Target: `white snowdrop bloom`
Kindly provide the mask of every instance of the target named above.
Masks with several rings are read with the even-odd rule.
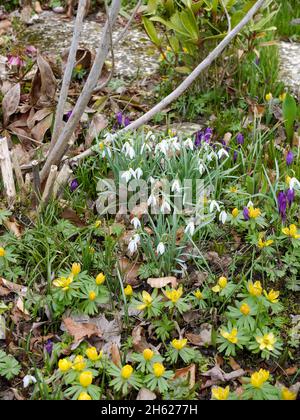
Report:
[[[132,176],[132,169],[129,170],[122,173],[124,174],[121,175],[121,179],[125,179],[126,183],[127,183],[131,180]]]
[[[158,245],[156,250],[158,255],[163,255],[165,252],[165,246],[161,241]]]
[[[142,169],[141,168],[137,168],[135,171],[135,177],[136,179],[140,179],[142,177],[143,173]]]
[[[181,190],[180,184],[179,180],[175,180],[172,185],[171,190],[173,192],[180,192]]]
[[[221,148],[218,152],[217,154],[219,159],[221,159],[223,156],[228,157],[229,157],[229,155],[227,151],[223,148]]]
[[[219,217],[219,221],[223,222],[221,223],[224,224],[225,224],[227,220],[227,216],[228,218],[226,211],[223,210],[220,214]]]
[[[37,381],[35,377],[30,375],[26,375],[23,379],[23,387],[26,388],[30,385],[33,384],[37,383]]]
[[[147,143],[143,143],[142,147],[141,148],[140,153],[143,154],[145,150],[149,152],[150,152],[152,151],[151,146]]]
[[[248,208],[253,207],[254,207],[254,203],[250,200],[247,205]]]
[[[171,210],[170,204],[165,200],[163,200],[162,204],[160,209],[162,213],[167,213],[168,211],[168,214]]]
[[[138,248],[138,244],[140,243],[140,235],[136,234],[131,239],[128,246],[128,249],[132,255],[133,254],[137,251]]]
[[[124,152],[126,157],[130,157],[128,158],[133,159],[135,156],[136,155],[134,150],[132,146],[129,142],[127,142],[123,145],[122,150],[122,152]]]
[[[188,139],[184,141],[184,145],[185,147],[190,149],[191,150],[195,149],[194,148],[194,144],[193,142],[189,137]]]
[[[105,134],[104,137],[108,142],[113,142],[115,140],[116,136],[116,134],[112,134],[108,132],[108,133]]]
[[[202,164],[204,163],[200,161],[199,166],[199,171],[200,175],[204,175],[202,174],[204,173],[206,169],[204,164]]]
[[[140,220],[136,217],[134,217],[131,221],[131,223],[134,227],[135,229],[139,229],[141,226]]]
[[[162,140],[156,147],[155,149],[155,153],[157,153],[159,151],[165,155],[165,157],[168,153],[169,149],[169,145],[167,141],[166,140]]]
[[[195,225],[193,221],[190,221],[187,225],[185,229],[185,233],[191,235],[189,236],[193,236],[195,231]]]
[[[300,184],[299,180],[296,180],[298,179],[294,177],[292,178],[291,179],[289,185],[290,189],[295,189],[296,186],[300,188]]]
[[[157,202],[157,200],[154,194],[151,194],[148,199],[147,202],[148,206],[152,206],[150,205],[156,206]]]
[[[207,155],[207,161],[210,162],[216,157],[215,153],[213,152],[211,152],[211,153]]]
[[[220,211],[220,207],[217,201],[213,200],[212,200],[210,204],[209,210],[211,214],[214,210],[215,208],[219,213]]]
[[[150,140],[148,139],[152,140],[155,140],[155,136],[151,130],[146,134],[146,140]]]

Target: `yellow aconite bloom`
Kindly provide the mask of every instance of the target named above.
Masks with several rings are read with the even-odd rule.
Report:
[[[103,273],[99,273],[96,278],[96,284],[98,285],[102,285],[105,281],[106,277]]]
[[[212,288],[212,291],[216,293],[220,292],[222,290],[227,287],[228,282],[227,278],[222,276],[222,277],[219,278],[217,285]]]
[[[78,263],[73,263],[71,271],[74,276],[78,275],[81,271],[81,265]]]
[[[263,240],[261,237],[258,242],[258,247],[262,249],[263,248],[264,248],[268,247],[274,243],[274,241],[272,240],[263,241]]]
[[[127,285],[125,289],[124,288],[124,292],[125,296],[131,296],[133,294],[133,290],[131,285]]]
[[[175,349],[179,351],[183,349],[186,345],[187,343],[187,339],[173,339],[171,343],[172,347]]]
[[[232,210],[232,216],[235,218],[237,218],[240,212],[239,212],[238,208],[236,208]]]
[[[71,369],[72,365],[72,362],[66,358],[62,359],[60,359],[58,363],[58,367],[61,372],[66,372]]]
[[[259,346],[260,350],[264,350],[266,349],[270,351],[273,351],[274,349],[274,344],[275,344],[277,340],[274,335],[273,333],[269,333],[262,336],[257,336],[256,339],[257,343],[261,346]]]
[[[100,141],[99,146],[100,151],[103,151],[105,146],[103,142],[101,142]]]
[[[165,367],[160,363],[154,363],[153,366],[153,370],[154,376],[158,378],[163,376],[165,372]]]
[[[70,285],[73,281],[73,277],[71,276],[67,278],[63,277],[62,277],[53,281],[53,285],[56,287],[64,289],[62,290],[64,291],[68,290]]]
[[[218,387],[217,388],[216,386],[212,388],[212,397],[216,400],[227,400],[229,396],[230,389],[228,385],[226,388]]]
[[[84,371],[86,372],[82,372],[79,377],[79,381],[82,386],[86,388],[91,385],[93,380],[93,376],[92,372],[88,371]]]
[[[2,247],[0,247],[0,257],[4,257],[6,254],[6,252],[4,248]]]
[[[90,301],[94,301],[96,299],[97,295],[95,291],[90,291],[89,294],[89,299]]]
[[[264,290],[264,294],[267,299],[272,303],[276,303],[278,302],[278,298],[280,294],[280,292],[279,291],[275,291],[272,289],[268,294],[267,291]]]
[[[201,291],[200,290],[196,290],[195,292],[194,290],[194,295],[198,300],[202,300],[203,299],[203,295]]]
[[[269,94],[266,94],[265,98],[267,102],[270,102],[273,98],[273,97],[272,93],[267,93]]]
[[[92,400],[92,399],[89,394],[85,392],[81,392],[78,398],[78,400],[82,400],[80,401],[87,400]]]
[[[286,92],[283,92],[283,93],[279,95],[279,100],[282,102],[285,100],[287,95]]]
[[[289,390],[288,388],[284,387],[283,389],[282,387],[281,394],[282,400],[296,400],[297,396],[297,394],[296,393]]]
[[[230,186],[230,192],[232,193],[236,193],[238,191],[237,187],[232,186],[231,188]]]
[[[166,291],[165,293],[168,299],[172,301],[175,304],[181,297],[183,293],[183,289],[182,286],[177,289],[178,290],[174,289],[170,290],[171,291]]]
[[[142,293],[142,299],[143,303],[142,304],[137,306],[138,311],[139,310],[143,310],[151,306],[153,300],[151,296],[148,292],[144,291]]]
[[[250,379],[251,385],[255,388],[261,388],[265,382],[269,379],[270,373],[267,371],[263,369],[260,369],[259,371],[252,374],[251,377],[251,381]]]
[[[250,306],[246,303],[245,303],[241,305],[240,310],[241,313],[246,316],[250,314],[249,313],[251,312],[251,310]]]
[[[237,334],[238,336],[238,330],[235,328],[234,327],[230,333],[226,331],[222,331],[221,333],[222,337],[226,339],[230,342],[234,344],[236,344],[238,343],[238,339]]]
[[[300,238],[300,234],[298,234],[298,230],[296,225],[294,224],[293,224],[286,228],[283,228],[282,230],[283,234],[284,234],[290,237],[295,239],[299,239]]]
[[[121,370],[121,377],[126,380],[130,378],[133,372],[133,369],[131,365],[125,365]]]
[[[261,215],[261,210],[259,208],[255,208],[251,206],[249,209],[249,217],[253,219],[255,219]]]
[[[285,180],[287,185],[290,186],[290,183],[292,178],[290,176],[286,176],[286,179]]]
[[[150,349],[148,348],[143,351],[143,356],[146,361],[150,361],[153,357],[154,356],[154,352]]]
[[[89,347],[86,351],[86,356],[90,359],[88,360],[94,361],[96,361],[102,358],[103,353],[101,350],[99,354],[98,355],[97,349],[94,347]]]
[[[263,289],[260,281],[255,281],[255,283],[251,282],[248,283],[248,289],[249,293],[253,296],[258,297],[262,295]]]
[[[74,362],[72,368],[77,371],[81,371],[85,369],[86,365],[86,363],[83,356],[79,355],[75,357]]]

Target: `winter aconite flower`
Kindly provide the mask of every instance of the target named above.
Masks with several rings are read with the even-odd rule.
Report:
[[[251,295],[257,297],[261,296],[263,292],[263,289],[260,281],[255,281],[254,283],[252,282],[248,282],[248,290],[250,294]]]
[[[261,388],[264,384],[269,378],[270,374],[269,372],[263,369],[260,369],[259,371],[252,374],[251,377],[250,381],[252,386],[255,388]]]
[[[213,399],[218,400],[227,400],[229,396],[230,390],[229,386],[228,386],[225,388],[215,386],[213,387],[212,388],[212,395]]]
[[[96,292],[94,291],[90,291],[89,294],[89,300],[91,301],[95,301],[95,300],[97,296]]]
[[[261,210],[259,208],[255,208],[251,206],[249,209],[249,216],[251,219],[255,219],[259,217],[261,214]]]
[[[271,94],[270,92],[266,94],[265,98],[267,102],[270,102],[273,98],[272,92]]]
[[[238,330],[235,328],[233,328],[230,332],[226,331],[221,331],[221,336],[227,340],[231,343],[233,344],[237,344],[238,342]]]
[[[81,265],[78,263],[73,263],[71,271],[74,276],[77,276],[81,271]]]
[[[96,284],[98,285],[102,285],[105,281],[106,277],[103,273],[99,273],[96,278]]]
[[[0,257],[5,257],[6,253],[5,249],[2,247],[0,247]]]
[[[223,277],[220,277],[217,283],[212,289],[213,292],[218,293],[224,289],[225,289],[228,283],[228,282],[227,278],[222,276]]]
[[[89,360],[94,361],[94,362],[102,358],[103,352],[101,351],[98,355],[97,349],[94,347],[88,347],[86,351],[86,356],[87,356]]]
[[[232,215],[235,219],[236,218],[238,217],[240,212],[239,212],[238,208],[234,208],[232,211]]]
[[[177,302],[181,297],[183,293],[183,289],[184,288],[180,287],[176,290],[177,289],[172,289],[168,291],[165,292],[165,293],[167,297],[173,304],[177,303]]]
[[[186,345],[187,343],[187,339],[175,339],[173,340],[172,340],[171,344],[173,348],[179,351],[183,349]]]
[[[281,396],[282,400],[296,400],[297,396],[297,394],[296,393],[289,390],[288,388],[284,387],[283,387],[281,391]]]
[[[92,400],[92,399],[89,394],[85,392],[81,392],[78,398],[78,400],[82,401],[87,400]]]
[[[153,357],[154,356],[154,352],[150,349],[148,348],[143,351],[143,356],[146,361],[150,361]]]
[[[268,294],[267,291],[264,290],[264,294],[267,299],[272,303],[277,303],[279,301],[278,298],[280,293],[279,291],[275,291],[272,289]]]
[[[247,316],[251,312],[251,308],[250,307],[247,303],[243,303],[240,307],[240,311],[243,315]]]
[[[154,376],[158,378],[163,376],[165,372],[165,367],[160,363],[154,363],[153,366],[153,370]]]
[[[70,286],[73,281],[73,276],[69,276],[68,278],[64,277],[62,277],[53,281],[53,285],[56,287],[60,288],[64,291],[66,291],[68,290]]]
[[[61,372],[65,372],[69,371],[72,367],[72,362],[66,358],[62,359],[60,359],[58,363],[58,367]]]
[[[81,371],[85,369],[86,365],[86,363],[83,356],[79,355],[75,357],[72,368],[73,369],[77,371]]]
[[[274,243],[274,240],[269,240],[265,241],[264,242],[262,238],[259,238],[259,240],[257,246],[261,249],[268,247]]]
[[[296,225],[294,224],[293,224],[286,228],[284,228],[282,229],[282,233],[294,239],[298,239],[300,238],[300,234],[298,234],[298,230]]]
[[[282,102],[284,102],[286,98],[287,94],[288,93],[284,92],[279,95],[279,100]]]
[[[79,377],[79,381],[82,387],[86,388],[90,386],[91,385],[93,380],[93,376],[92,372],[88,371],[84,371],[86,372],[82,372]]]
[[[139,310],[143,310],[151,306],[153,300],[151,296],[148,292],[144,291],[142,293],[142,299],[143,303],[139,305],[138,305],[137,309]]]
[[[260,350],[264,350],[266,349],[270,351],[273,351],[274,349],[274,344],[275,344],[277,340],[272,332],[268,334],[264,334],[263,336],[259,336],[255,337],[256,341],[259,345]]]
[[[195,291],[194,290],[194,295],[198,300],[202,300],[203,298],[203,294],[199,289]]]
[[[124,289],[124,292],[125,296],[130,297],[128,296],[132,296],[133,292],[132,286],[131,285],[127,285]]]
[[[127,365],[124,366],[121,370],[121,377],[126,380],[130,378],[133,372],[133,370],[132,366],[127,364]]]

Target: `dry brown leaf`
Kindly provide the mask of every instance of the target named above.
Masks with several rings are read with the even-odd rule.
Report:
[[[149,278],[147,281],[148,284],[153,288],[161,288],[165,287],[169,284],[171,284],[172,288],[177,288],[177,284],[178,285],[176,277],[173,277],[169,276],[171,277],[153,278]]]
[[[32,89],[30,95],[32,104],[42,108],[50,106],[55,98],[56,90],[57,83],[51,68],[48,62],[40,55],[38,55],[37,60],[38,69],[34,77],[32,84]]]
[[[102,333],[98,327],[94,323],[86,322],[77,322],[71,318],[64,318],[63,320],[63,324],[67,332],[74,337],[74,343],[78,343],[82,341],[83,339],[92,337],[93,336],[102,337]]]
[[[2,102],[3,120],[3,121],[5,127],[8,123],[9,119],[17,110],[20,102],[20,95],[21,91],[20,88],[20,84],[18,83],[13,86],[5,95]]]
[[[5,289],[11,293],[15,293],[20,296],[23,297],[25,297],[27,293],[27,287],[11,282],[1,277],[0,278],[0,288],[1,286],[4,290]]]
[[[3,223],[6,228],[11,232],[18,238],[22,238],[21,237],[20,225],[14,220],[12,221],[8,219],[5,219]]]
[[[111,359],[114,364],[119,367],[122,365],[121,360],[121,358],[119,348],[117,344],[116,343],[112,343],[111,348]]]
[[[125,257],[121,257],[119,260],[119,264],[122,275],[123,275],[124,281],[126,284],[130,284],[132,286],[137,286],[139,283],[138,278],[139,274],[139,270],[142,264],[132,261]]]
[[[175,372],[175,378],[178,378],[189,379],[189,388],[191,389],[193,388],[195,384],[196,370],[196,366],[195,364],[191,364],[191,365],[184,368],[178,369]]]
[[[229,363],[231,367],[233,370],[237,370],[241,369],[241,366],[232,358],[234,357],[230,357],[229,359]]]
[[[155,394],[153,392],[146,388],[141,388],[137,396],[136,400],[155,400],[157,398]]]
[[[143,202],[138,205],[137,205],[132,209],[130,214],[131,218],[138,217],[136,218],[141,219],[143,215],[148,214],[148,206],[147,202]]]
[[[133,343],[133,347],[135,351],[140,353],[141,352],[147,348],[149,348],[149,345],[145,337],[145,332],[142,326],[140,325],[139,325],[135,327],[132,332]]]
[[[94,139],[97,138],[101,131],[107,127],[108,123],[107,119],[101,114],[96,114],[92,119],[92,120],[90,124],[88,132],[85,138],[85,143],[86,147],[90,147]]]
[[[50,128],[52,124],[53,118],[53,114],[51,114],[36,124],[34,128],[31,131],[31,136],[37,141],[41,143],[44,139],[46,133]]]
[[[293,375],[298,371],[299,367],[297,366],[293,366],[288,368],[285,370],[285,372],[288,376],[292,376]]]
[[[39,1],[35,1],[34,6],[34,8],[35,12],[39,14],[43,12],[43,10]]]
[[[202,347],[206,347],[211,345],[212,343],[212,326],[209,324],[202,324],[200,327],[200,333],[198,334],[188,333],[187,332],[186,337],[193,345]]]
[[[73,224],[78,227],[85,227],[86,225],[84,221],[82,221],[75,211],[71,208],[65,208],[62,212],[60,216],[60,218],[70,221]]]

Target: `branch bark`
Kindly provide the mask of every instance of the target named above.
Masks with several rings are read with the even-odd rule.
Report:
[[[87,80],[80,96],[78,99],[72,114],[69,120],[60,134],[52,150],[50,151],[44,166],[41,172],[41,177],[42,183],[47,177],[52,165],[58,165],[68,149],[68,143],[92,95],[94,89],[101,74],[102,69],[109,50],[110,42],[110,32],[109,28],[112,28],[115,23],[119,13],[121,5],[121,0],[113,0],[110,10],[110,12],[105,25],[101,43],[98,49],[95,60]]]

